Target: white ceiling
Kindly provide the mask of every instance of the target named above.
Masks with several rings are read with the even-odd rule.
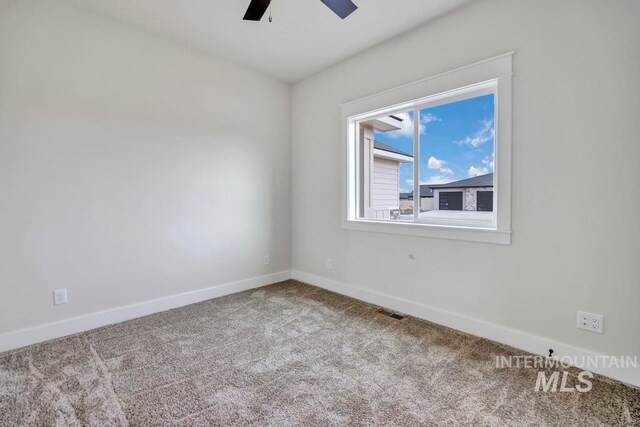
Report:
[[[363,50],[467,3],[472,0],[353,0],[359,8],[344,21],[340,19],[319,0],[272,0],[273,23],[269,23],[266,15],[260,23],[241,20],[250,0],[67,0],[83,8],[139,28],[158,36],[244,65],[288,82],[295,82]]]

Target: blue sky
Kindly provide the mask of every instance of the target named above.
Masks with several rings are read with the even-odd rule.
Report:
[[[493,172],[494,140],[494,103],[493,94],[420,110],[420,178],[421,184],[436,184],[445,183]],[[409,153],[413,153],[413,112],[396,114],[404,119],[402,130],[385,133],[375,132],[375,140]],[[400,166],[400,192],[410,192],[413,188],[413,164],[405,163]]]

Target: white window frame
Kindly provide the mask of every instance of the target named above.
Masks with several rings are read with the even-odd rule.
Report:
[[[342,225],[344,229],[504,244],[510,244],[511,238],[511,124],[512,58],[514,51],[498,56],[347,103],[342,105],[343,159],[342,176],[343,190]],[[357,211],[359,197],[358,178],[358,122],[368,118],[410,110],[414,111],[414,158],[419,160],[419,111],[426,108],[484,95],[494,93],[495,112],[494,163],[494,210],[492,221],[446,220],[424,220],[419,218],[420,205],[419,188],[419,167],[414,167],[414,222],[393,221],[358,218]]]

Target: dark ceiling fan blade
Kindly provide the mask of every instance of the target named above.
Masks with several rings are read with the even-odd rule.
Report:
[[[357,9],[357,6],[350,0],[320,0],[329,8],[341,18],[344,19]]]
[[[266,11],[269,5],[271,0],[251,0],[251,1],[245,14],[243,19],[253,21],[260,21],[262,17]]]

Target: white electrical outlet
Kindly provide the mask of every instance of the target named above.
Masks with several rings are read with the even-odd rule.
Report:
[[[59,289],[54,291],[54,305],[65,304],[67,303],[67,289],[65,288],[63,289]]]
[[[603,334],[603,324],[604,320],[602,315],[580,311],[577,311],[577,328],[584,329],[593,332]]]
[[[265,255],[264,258],[264,265],[269,265],[270,263],[270,257],[269,255]]]
[[[328,269],[332,269],[333,263],[332,265],[332,260],[331,258],[327,258],[326,261],[326,268]]]

